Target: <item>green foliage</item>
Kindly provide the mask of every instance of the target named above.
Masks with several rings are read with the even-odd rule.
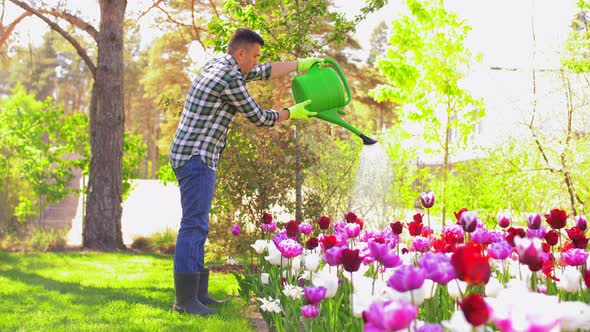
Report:
[[[122,188],[123,200],[127,198],[132,189],[132,179],[137,178],[138,174],[138,165],[145,155],[146,147],[140,135],[136,135],[126,132],[124,137],[123,148],[123,161],[122,174],[123,184]]]
[[[590,7],[590,1],[586,0],[577,0],[577,6],[579,11],[571,24],[572,30],[569,34],[566,44],[565,54],[561,61],[564,67],[576,73],[585,73],[590,71],[590,32],[588,28],[587,17]]]
[[[17,85],[10,96],[0,101],[0,146],[4,147],[0,153],[0,184],[4,184],[4,198],[0,205],[3,216],[0,220],[10,220],[13,215],[24,221],[26,217],[40,213],[48,203],[56,203],[65,197],[70,191],[68,184],[73,177],[74,169],[81,169],[88,160],[89,151],[88,144],[88,119],[82,114],[65,115],[62,106],[56,105],[50,98],[43,102],[37,101],[33,95],[26,92],[22,86]],[[20,197],[15,202],[11,197]],[[38,207],[36,211],[32,211],[34,206]]]

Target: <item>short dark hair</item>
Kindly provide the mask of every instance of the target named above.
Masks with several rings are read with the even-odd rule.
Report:
[[[234,32],[229,41],[227,46],[227,50],[228,54],[232,54],[240,48],[247,44],[252,44],[256,43],[263,47],[265,42],[261,36],[255,32],[249,29],[244,28],[240,28]]]

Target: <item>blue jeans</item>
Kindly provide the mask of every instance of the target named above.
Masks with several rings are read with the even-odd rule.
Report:
[[[174,272],[198,272],[204,269],[204,246],[209,230],[209,214],[215,187],[216,173],[205,164],[197,154],[183,165],[174,169],[175,174],[179,184],[182,210],[182,217],[177,239],[174,257]]]

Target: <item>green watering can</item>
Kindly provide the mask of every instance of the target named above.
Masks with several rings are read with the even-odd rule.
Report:
[[[349,104],[351,100],[351,91],[345,76],[338,64],[332,59],[326,58],[324,64],[315,64],[304,74],[298,75],[293,78],[292,85],[292,93],[297,104],[309,99],[313,102],[305,108],[309,111],[318,113],[315,117],[341,126],[349,130],[361,138],[365,145],[375,144],[377,141],[366,136],[339,116],[347,114],[341,108]]]

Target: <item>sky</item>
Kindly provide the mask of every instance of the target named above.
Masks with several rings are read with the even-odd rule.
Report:
[[[475,52],[483,55],[483,65],[520,68],[530,66],[532,55],[532,21],[534,20],[535,33],[537,42],[536,62],[541,67],[555,67],[559,65],[559,54],[569,30],[569,22],[576,11],[575,0],[446,0],[445,4],[449,10],[453,11],[466,20],[472,29],[467,41],[469,47]],[[390,25],[390,22],[404,12],[401,0],[390,0],[388,5],[377,12],[370,15],[357,28],[355,36],[365,50],[356,53],[359,57],[367,57],[370,42],[370,37],[376,25],[383,21]],[[45,24],[36,18],[29,18],[20,26],[19,31],[24,38],[29,38],[35,43],[39,43],[46,28]],[[350,18],[358,14],[363,1],[336,0],[336,6],[346,12]],[[78,8],[88,17],[87,13],[98,13],[97,1],[73,0],[68,3],[74,8]],[[127,11],[135,11],[143,5],[150,4],[150,0],[130,0]],[[7,18],[14,17],[21,10],[7,1],[8,9]],[[197,59],[202,58],[202,50],[196,47],[192,49],[193,58]],[[153,30],[147,29],[141,34],[149,38],[153,36]],[[141,25],[148,26],[146,20]]]

